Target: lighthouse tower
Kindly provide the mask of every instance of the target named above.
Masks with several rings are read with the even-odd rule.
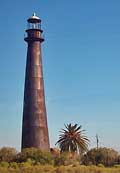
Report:
[[[50,148],[49,143],[49,139],[47,121],[46,108],[45,104],[44,85],[43,77],[42,64],[41,44],[44,40],[42,37],[41,23],[41,19],[34,14],[33,15],[32,17],[28,18],[27,23],[28,23],[28,27],[26,31],[27,35],[24,39],[27,43],[28,44],[27,53],[26,71],[25,78],[24,98],[23,109],[23,114],[22,135],[22,149],[24,148],[33,147],[37,148],[43,151],[49,151]]]

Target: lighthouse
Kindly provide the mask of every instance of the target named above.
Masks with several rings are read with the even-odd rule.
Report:
[[[42,61],[42,57],[41,44],[44,40],[42,36],[43,31],[41,28],[41,19],[35,15],[34,13],[32,17],[28,18],[27,23],[26,36],[24,39],[26,43],[27,41],[27,55],[26,66],[25,79],[24,94],[23,111],[22,132],[22,144],[21,149],[25,148],[34,147],[39,149],[42,151],[48,151],[50,150],[49,139],[48,128],[47,121],[47,117],[45,101],[44,84],[43,76]]]

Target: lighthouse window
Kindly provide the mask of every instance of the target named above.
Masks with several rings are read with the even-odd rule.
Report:
[[[40,23],[28,23],[28,29],[40,29],[41,27]]]

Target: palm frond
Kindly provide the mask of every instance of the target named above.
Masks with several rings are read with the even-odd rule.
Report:
[[[61,129],[60,133],[62,133],[59,136],[59,140],[55,143],[58,144],[61,150],[61,152],[66,151],[70,151],[74,152],[80,150],[78,151],[82,151],[82,152],[87,150],[88,148],[89,142],[89,138],[88,140],[87,136],[84,135],[85,130],[83,130],[81,124],[79,127],[78,124],[72,125],[71,123],[63,126],[65,126],[65,129]]]

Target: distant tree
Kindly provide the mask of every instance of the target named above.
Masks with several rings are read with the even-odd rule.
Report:
[[[103,164],[105,166],[111,166],[117,163],[118,161],[118,152],[113,149],[109,148],[105,148],[106,147],[102,148],[97,148],[99,149],[94,148],[90,150],[84,155],[83,160],[83,164],[89,165],[87,164],[95,164],[93,165]]]
[[[8,147],[4,147],[0,149],[0,162],[10,162],[14,160],[17,154],[17,153],[16,149]]]
[[[73,125],[70,124],[72,123],[65,125],[65,129],[61,129],[63,130],[59,132],[62,134],[59,135],[59,139],[56,144],[58,144],[61,150],[61,152],[77,152],[81,153],[87,151],[88,149],[89,139],[85,136],[83,132],[86,130],[82,130],[82,126],[78,126],[77,124]]]

